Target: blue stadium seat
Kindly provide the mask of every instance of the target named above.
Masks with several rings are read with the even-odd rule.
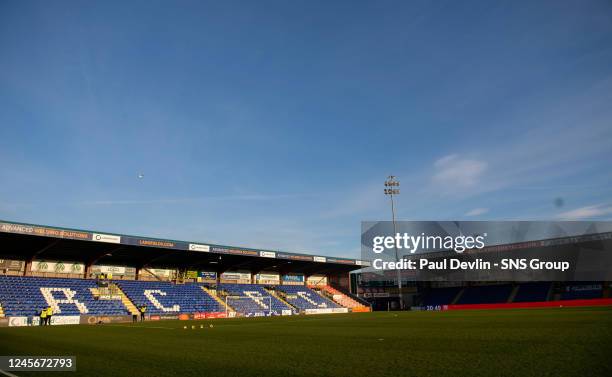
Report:
[[[0,276],[0,300],[6,316],[37,316],[42,309],[54,304],[54,315],[78,315],[82,314],[99,315],[125,315],[129,313],[120,300],[96,300],[89,289],[97,287],[96,282],[92,280],[78,279],[7,276]]]
[[[545,301],[547,300],[549,291],[551,287],[551,282],[532,282],[530,283],[520,283],[518,291],[513,302],[532,302]]]
[[[504,303],[508,301],[513,288],[511,284],[505,284],[503,285],[471,286],[467,288],[459,299],[457,304],[470,304],[493,303]]]
[[[150,281],[129,281],[117,281],[117,283],[132,302],[138,307],[146,305],[148,314],[175,314],[201,312],[221,312],[225,309],[211,296],[202,290],[200,285],[192,283],[182,284],[175,284],[170,282]]]
[[[295,310],[267,292],[262,285],[252,284],[222,284],[217,288],[229,296],[238,296],[228,300],[228,304],[239,313],[249,316],[281,315],[284,310],[290,310],[295,314]],[[270,300],[272,306],[270,310]]]
[[[589,299],[602,298],[603,292],[601,284],[583,283],[576,282],[571,284],[569,283],[562,287],[561,300]]]
[[[446,287],[444,288],[435,288],[428,291],[425,296],[423,300],[423,306],[436,306],[447,305],[452,304],[452,302],[462,288],[460,287]]]
[[[296,285],[280,285],[276,286],[276,290],[285,293],[285,297],[286,301],[300,310],[311,309],[337,308],[341,308],[341,306],[315,292],[306,286]]]

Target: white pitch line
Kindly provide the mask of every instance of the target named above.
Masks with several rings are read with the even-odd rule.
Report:
[[[176,328],[169,327],[149,326],[137,326],[121,325],[117,325],[107,324],[105,325],[101,325],[104,326],[119,327],[128,328],[132,328],[137,329],[135,328],[144,329],[164,329],[173,330]]]
[[[19,377],[17,376],[16,375],[9,372],[7,372],[3,370],[0,369],[0,373],[1,373],[9,377]]]

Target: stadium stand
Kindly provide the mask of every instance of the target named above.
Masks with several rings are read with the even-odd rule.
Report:
[[[276,287],[277,292],[289,303],[299,310],[331,308],[340,308],[341,306],[315,292],[309,288],[304,286],[290,285],[281,285]]]
[[[353,309],[357,311],[362,311],[369,308],[336,289],[330,286],[326,285],[326,286],[321,287],[321,292],[329,298],[340,305],[340,306]]]
[[[224,311],[219,302],[201,289],[200,285],[196,284],[174,284],[170,282],[154,281],[127,281],[118,281],[117,283],[133,303],[138,307],[143,305],[147,306],[147,313],[152,314],[171,314],[205,312],[217,312]]]
[[[115,284],[117,291],[116,293],[121,297],[121,300],[123,304],[131,315],[137,315],[139,314],[139,310],[138,309],[134,304],[118,285]]]
[[[534,282],[532,283],[525,283],[519,284],[518,291],[514,298],[513,302],[530,302],[547,301],[551,287],[551,282]]]
[[[7,316],[36,316],[42,308],[52,307],[55,315],[75,315],[86,314],[125,315],[129,313],[120,300],[96,300],[91,290],[97,288],[96,282],[92,280],[78,279],[0,276],[0,301]]]
[[[435,288],[427,290],[422,299],[422,306],[438,306],[456,304],[462,305],[469,304],[487,304],[512,302],[516,303],[541,302],[556,300],[573,300],[598,299],[604,297],[602,284],[584,283],[563,284],[548,282],[530,282],[513,285],[508,284],[486,285],[479,286]],[[551,294],[556,290],[558,294]]]
[[[425,296],[424,295],[423,304],[425,306],[429,306],[448,305],[452,303],[462,289],[461,287],[449,287],[445,288],[438,288],[429,290]]]
[[[508,301],[513,288],[511,284],[506,284],[502,285],[488,285],[467,287],[462,295],[457,302],[457,304],[469,304],[492,303],[504,303]]]
[[[562,291],[560,299],[563,300],[590,299],[601,298],[603,293],[601,284],[576,283],[574,284],[569,284],[562,287],[563,291]]]
[[[204,286],[200,286],[203,291],[209,295],[218,302],[223,311],[226,311],[227,307],[227,306],[223,300],[218,296],[217,291],[208,287],[203,285]]]
[[[277,315],[281,315],[283,310],[290,310],[292,313],[296,311],[287,305],[269,292],[265,290],[264,286],[253,284],[231,284],[228,283],[219,285],[218,290],[222,292],[223,297],[229,296],[233,297],[228,301],[228,305],[237,312],[249,316],[266,315],[270,314]],[[270,309],[270,301],[272,306]]]

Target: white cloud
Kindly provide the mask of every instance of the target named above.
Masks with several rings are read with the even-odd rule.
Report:
[[[486,162],[473,159],[461,158],[461,156],[453,154],[438,159],[434,164],[435,172],[432,178],[434,183],[454,187],[466,188],[475,186],[488,167]]]
[[[474,208],[466,213],[465,216],[477,216],[482,215],[489,212],[489,209],[487,208]]]
[[[570,211],[564,212],[558,215],[558,218],[565,220],[577,220],[600,217],[608,215],[612,215],[612,205],[600,204],[596,205],[581,207]]]

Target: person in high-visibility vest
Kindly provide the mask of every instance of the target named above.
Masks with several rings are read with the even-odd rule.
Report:
[[[143,304],[140,308],[141,316],[141,321],[144,321],[145,319],[146,306],[144,305]]]
[[[42,326],[46,324],[47,312],[46,308],[45,308],[40,311],[40,320],[39,325]]]
[[[51,325],[51,320],[53,315],[53,311],[52,307],[49,306],[46,310],[47,311],[47,315],[46,322],[47,320],[47,325]]]

